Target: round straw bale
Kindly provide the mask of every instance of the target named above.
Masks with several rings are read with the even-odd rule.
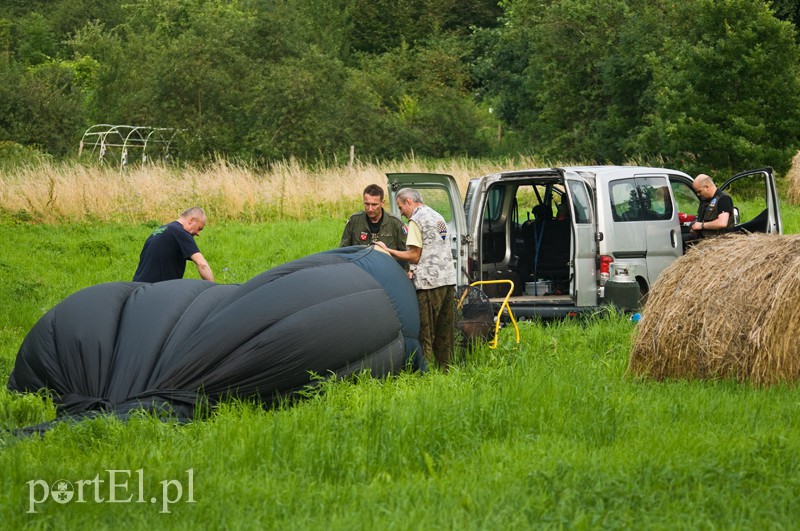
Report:
[[[672,378],[703,379],[732,378],[762,386],[800,380],[800,239],[800,235],[736,234],[702,241],[664,271],[652,287],[634,336],[628,367],[628,374],[659,379]]]
[[[796,204],[800,204],[800,151],[798,151],[792,159],[791,166],[786,175],[788,183],[787,197],[790,203]]]

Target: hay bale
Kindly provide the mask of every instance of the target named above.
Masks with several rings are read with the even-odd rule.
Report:
[[[800,380],[800,235],[791,235],[739,234],[704,240],[663,272],[651,290],[634,337],[628,368],[629,374],[659,379],[672,378],[703,379],[732,378],[762,386]]]
[[[789,202],[795,204],[800,204],[800,151],[798,151],[792,159],[791,166],[786,176],[788,183],[787,197]]]

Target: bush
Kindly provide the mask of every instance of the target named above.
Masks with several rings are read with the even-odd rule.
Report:
[[[37,166],[43,163],[53,161],[51,156],[35,148],[28,146],[24,146],[15,142],[9,141],[0,141],[0,170],[9,170],[19,165]]]

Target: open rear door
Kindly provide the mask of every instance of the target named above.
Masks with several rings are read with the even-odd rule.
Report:
[[[596,226],[596,218],[591,198],[589,185],[581,178],[574,174],[567,174],[565,180],[571,211],[570,220],[574,236],[572,238],[572,264],[570,292],[576,306],[597,306],[597,250],[595,238]]]
[[[447,223],[454,262],[458,272],[457,283],[462,284],[468,283],[466,264],[468,254],[466,234],[468,234],[465,214],[460,192],[453,176],[442,174],[411,173],[387,173],[389,206],[393,214],[401,216],[396,203],[396,195],[399,190],[407,187],[417,189],[420,193],[424,203],[442,215]]]
[[[776,183],[772,168],[767,167],[743,172],[733,176],[721,185],[720,189],[730,195],[733,200],[735,210],[738,211],[738,219],[732,231],[760,232],[775,234],[782,234],[782,225]]]

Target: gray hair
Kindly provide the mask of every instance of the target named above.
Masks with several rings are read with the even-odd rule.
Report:
[[[424,203],[421,195],[419,191],[413,188],[403,188],[397,193],[396,198],[398,201],[403,202],[407,199],[411,199],[412,202],[417,203],[423,204]]]
[[[180,218],[188,218],[193,217],[197,219],[206,219],[206,215],[204,211],[200,206],[194,206],[187,209],[180,214]]]

